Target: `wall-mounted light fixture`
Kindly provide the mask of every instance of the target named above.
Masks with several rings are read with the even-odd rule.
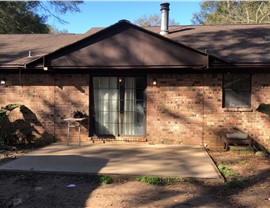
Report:
[[[2,85],[5,85],[7,80],[5,79],[7,78],[2,78],[0,81],[1,86]]]
[[[48,71],[48,67],[44,67],[46,66],[43,67],[44,71]]]
[[[152,83],[155,87],[157,85],[157,81],[156,78],[154,78]]]

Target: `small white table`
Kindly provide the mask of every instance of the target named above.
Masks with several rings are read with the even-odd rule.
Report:
[[[68,130],[67,145],[69,144],[70,134],[70,128],[77,128],[78,130],[78,136],[79,146],[81,145],[80,134],[80,130],[81,122],[87,118],[67,118],[63,120],[66,121],[67,121],[68,125]]]

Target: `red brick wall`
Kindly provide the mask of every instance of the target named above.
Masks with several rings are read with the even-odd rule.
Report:
[[[260,103],[270,103],[270,85],[269,87],[270,74],[265,74],[253,75],[252,80],[252,104],[251,109],[226,109],[222,108],[222,74],[212,75],[193,75],[148,75],[147,102],[147,139],[155,143],[190,144],[206,144],[210,147],[222,146],[225,133],[232,130],[232,128],[236,127],[249,134],[259,142],[266,146],[270,151],[270,117],[255,111]],[[153,79],[157,79],[157,85],[153,87],[152,83]]]
[[[207,74],[168,75],[148,75],[148,86],[146,90],[147,97],[146,138],[149,142],[171,144],[206,144],[210,147],[219,146],[223,145],[223,140],[225,133],[236,127],[246,132],[270,149],[270,117],[257,112],[256,109],[260,103],[270,103],[270,74],[265,74],[253,75],[252,80],[252,108],[248,111],[245,109],[231,109],[229,112],[222,108],[222,74],[213,75]],[[42,138],[56,139],[63,142],[66,141],[67,133],[67,124],[62,120],[69,116],[75,110],[79,110],[89,116],[89,75],[48,75],[50,74],[36,75],[22,75],[20,82],[19,75],[5,75],[7,82],[7,87],[0,86],[0,106],[4,106],[11,103],[16,103],[23,104],[32,111],[35,116],[32,120],[32,124]],[[88,134],[88,120],[83,123],[81,133],[82,141],[89,141]],[[73,141],[77,141],[77,135],[73,128],[72,135]],[[153,79],[157,79],[157,85],[153,87],[152,83]]]
[[[66,141],[67,133],[67,124],[62,119],[69,117],[74,110],[80,110],[88,116],[89,114],[89,75],[69,75],[29,74],[27,75],[22,75],[20,79],[18,75],[5,75],[7,82],[6,86],[0,86],[0,106],[2,107],[12,103],[23,104],[32,112],[32,117],[37,117],[29,121],[34,128],[39,138],[52,141],[56,139],[59,141]],[[81,137],[82,141],[88,141],[88,119],[83,124],[81,130]],[[77,140],[77,134],[72,128],[71,137]]]
[[[14,103],[18,104],[25,105],[28,109],[24,115],[23,114],[24,119],[29,125],[33,127],[33,134],[35,134],[36,138],[46,140],[53,141],[54,129],[54,81],[53,76],[49,75],[22,75],[21,77],[17,74],[15,75],[5,75],[6,80],[7,78],[6,86],[0,86],[0,106],[3,107],[9,104],[13,104]],[[17,116],[17,120],[23,118],[18,114],[12,118],[14,122]]]
[[[260,142],[270,150],[270,117],[266,115],[256,111],[254,113],[255,115],[250,118],[249,118],[251,126],[249,126],[249,134],[253,136],[254,138],[258,138]],[[270,84],[269,82],[270,78],[270,74],[262,74],[254,76],[253,76],[252,101],[252,105],[253,109],[255,109],[260,105],[258,104],[263,103],[270,104]]]
[[[203,127],[202,123],[203,119],[202,115],[203,105],[202,107],[203,97],[203,83],[200,75],[164,75],[157,77],[157,86],[152,86],[152,80],[157,76],[152,76],[150,75],[148,80],[147,97],[147,137],[149,141],[156,143],[162,143],[179,144],[183,143],[188,144],[202,144],[202,139]]]
[[[54,111],[55,117],[55,137],[58,139],[56,140],[65,142],[67,137],[67,123],[63,119],[70,117],[72,112],[78,110],[85,114],[89,117],[89,75],[76,75],[72,74],[68,75],[63,75],[57,74],[59,75],[55,75],[55,107]],[[89,141],[88,136],[88,120],[84,120],[81,126],[81,141]],[[71,128],[71,141],[78,141],[78,134],[77,129]]]

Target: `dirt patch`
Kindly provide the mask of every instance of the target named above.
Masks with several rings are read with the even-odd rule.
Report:
[[[88,175],[58,175],[54,174],[6,173],[0,174],[0,207],[42,207],[113,207],[117,208],[122,207],[270,207],[270,161],[268,157],[252,155],[240,155],[222,151],[209,151],[209,153],[217,165],[222,164],[227,166],[235,174],[232,181],[222,182],[219,180],[192,180],[161,186],[151,185],[130,179],[115,177],[112,184],[103,185],[98,182]],[[0,164],[21,156],[25,151],[2,151],[0,154]],[[69,187],[67,186],[74,183],[75,187]]]

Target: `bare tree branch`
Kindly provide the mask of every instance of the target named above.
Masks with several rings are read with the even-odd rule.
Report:
[[[201,4],[201,11],[193,14],[193,18],[192,22],[196,24],[219,24],[217,23],[224,24],[233,24],[237,23],[239,24],[260,23],[270,23],[270,15],[268,11],[270,11],[270,1],[264,1],[234,0],[218,1],[214,1],[204,0]]]

